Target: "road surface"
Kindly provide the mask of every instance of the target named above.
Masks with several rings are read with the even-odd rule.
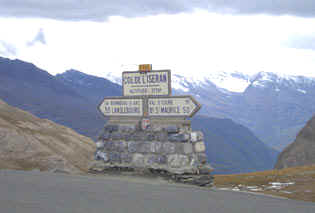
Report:
[[[298,213],[302,213],[306,212],[311,213],[315,213],[315,204],[313,203],[290,200],[260,195],[229,191],[212,190],[195,187],[170,184],[157,180],[148,181],[137,178],[115,177],[77,176],[72,175],[38,172],[32,172],[0,170],[0,212],[3,213],[60,213],[64,212],[83,213],[130,213],[167,213],[191,213],[195,212],[218,213],[245,213],[250,212],[261,213],[288,213],[293,212]]]

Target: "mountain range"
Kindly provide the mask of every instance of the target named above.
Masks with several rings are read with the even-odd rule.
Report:
[[[241,85],[239,88],[243,90],[236,92],[220,87],[209,80],[206,80],[201,83],[195,83],[189,80],[190,84],[181,83],[186,81],[184,80],[179,81],[181,86],[187,85],[184,90],[179,88],[174,92],[178,94],[184,94],[189,93],[194,94],[203,105],[202,114],[206,114],[212,117],[229,118],[235,122],[244,125],[253,131],[255,135],[268,145],[279,150],[284,148],[294,140],[298,132],[312,116],[315,112],[315,99],[313,98],[315,94],[315,79],[301,76],[283,76],[272,73],[261,72],[251,77],[237,73],[231,74],[230,78],[222,79],[222,81],[231,82],[226,85],[233,85],[233,81],[239,80]]]
[[[81,72],[73,70],[54,76],[30,63],[19,60],[13,60],[0,58],[0,98],[9,104],[32,113],[41,118],[46,118],[55,122],[69,127],[86,136],[96,139],[103,127],[106,121],[98,112],[97,106],[105,96],[122,96],[122,90],[121,86],[106,79],[85,74]],[[208,148],[208,158],[218,173],[225,173],[263,170],[273,168],[278,152],[265,145],[247,128],[234,122],[230,119],[212,118],[204,115],[193,117],[193,129],[199,129],[203,131],[205,135],[205,141]]]
[[[298,132],[315,113],[315,78],[302,76],[293,76],[264,72],[260,72],[253,75],[249,75],[238,72],[227,73],[227,71],[207,74],[197,73],[192,77],[175,74],[172,75],[172,82],[173,94],[192,94],[203,106],[200,113],[212,117],[232,119],[235,122],[245,126],[254,132],[254,134],[266,144],[278,150],[282,150],[289,144],[293,142]],[[111,74],[107,76],[113,81],[120,83],[117,76]]]

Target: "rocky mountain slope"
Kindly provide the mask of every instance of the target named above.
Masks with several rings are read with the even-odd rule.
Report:
[[[60,171],[72,173],[77,173],[86,172],[89,164],[93,156],[93,152],[95,149],[95,145],[93,141],[88,138],[77,133],[71,129],[54,123],[48,120],[38,118],[29,113],[10,106],[1,100],[0,101],[0,169],[16,169],[27,170],[38,169],[42,171]]]
[[[304,166],[311,165],[315,164],[315,116],[307,122],[307,123],[299,133],[296,138],[294,142],[284,149],[280,155],[279,156],[277,162],[275,166],[276,169],[288,168],[289,167]]]

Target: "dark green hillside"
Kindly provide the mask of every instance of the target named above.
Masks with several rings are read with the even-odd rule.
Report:
[[[278,152],[268,147],[263,143],[247,128],[241,125],[235,123],[229,119],[210,118],[205,116],[197,116],[192,119],[192,125],[195,130],[201,130],[204,134],[207,150],[208,159],[215,168],[215,173],[237,173],[272,169],[277,157]]]

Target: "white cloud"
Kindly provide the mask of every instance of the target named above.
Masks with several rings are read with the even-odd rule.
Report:
[[[183,13],[175,15],[162,15],[138,18],[110,17],[107,22],[67,22],[44,19],[16,19],[0,18],[0,30],[1,40],[14,44],[18,50],[17,58],[32,62],[53,74],[62,72],[67,69],[74,68],[93,75],[104,76],[110,71],[120,75],[124,68],[130,65],[144,63],[152,63],[154,68],[170,68],[175,73],[190,75],[201,75],[222,70],[227,71],[237,70],[242,72],[251,73],[262,71],[292,74],[304,74],[313,76],[315,51],[307,49],[298,49],[286,47],[287,40],[298,32],[308,34],[313,33],[313,29],[308,26],[315,20],[287,16],[275,17],[263,15],[255,16],[240,16],[212,14],[205,11],[196,11],[192,13]],[[40,28],[45,32],[44,42],[36,42],[32,47],[25,44],[33,40]]]
[[[61,20],[85,20],[102,21],[111,16],[138,17],[161,14],[177,14],[183,12],[189,12],[195,9],[203,9],[211,12],[215,12],[223,14],[261,14],[284,15],[290,15],[306,17],[315,17],[315,2],[312,0],[223,0],[196,0],[192,1],[186,0],[112,0],[95,0],[91,1],[87,0],[26,0],[0,0],[0,16],[5,17],[26,17],[49,18]]]
[[[0,40],[0,55],[6,56],[8,57],[12,56],[16,56],[17,52],[16,47],[15,49],[14,45],[11,44]]]
[[[46,41],[43,29],[41,27],[38,32],[32,41],[27,42],[28,47],[29,46],[33,46],[38,42],[44,44],[46,44]]]

